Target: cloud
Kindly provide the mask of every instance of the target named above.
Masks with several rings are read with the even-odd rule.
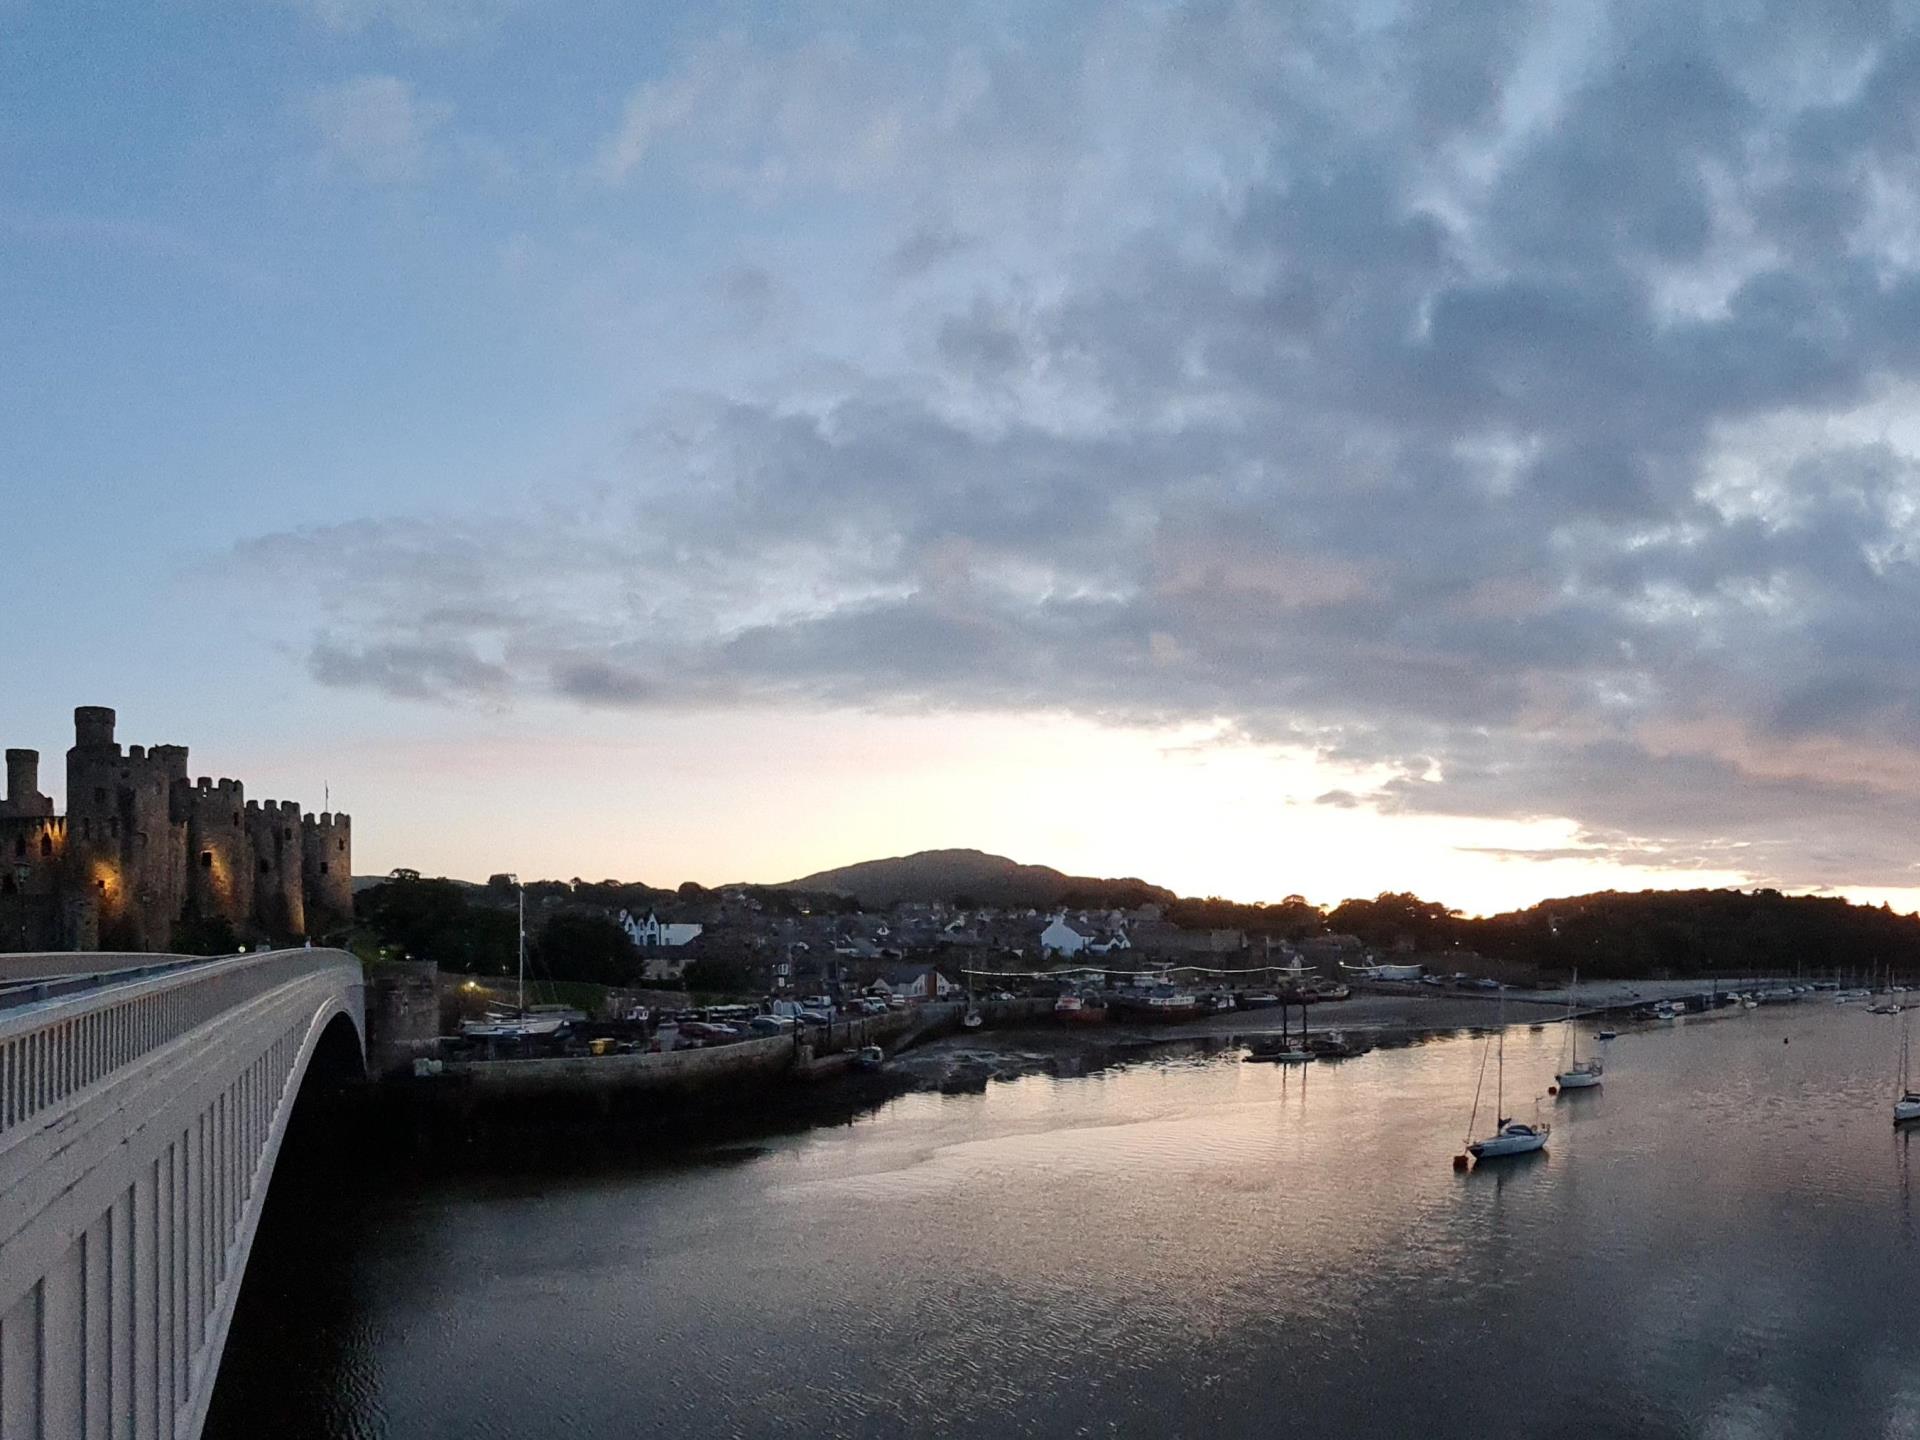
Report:
[[[416,42],[440,45],[477,40],[491,35],[518,6],[519,0],[289,0],[329,31],[346,37],[385,27]]]
[[[368,74],[319,89],[306,96],[299,107],[317,142],[316,165],[321,174],[350,176],[374,185],[403,185],[422,179],[429,168],[435,135],[452,115],[452,105],[420,99],[410,82],[391,75]]]
[[[826,214],[848,273],[914,280],[909,304],[883,285],[779,344],[817,384],[690,383],[659,403],[596,485],[518,513],[380,521],[256,541],[234,558],[319,576],[315,674],[404,697],[557,695],[592,706],[845,703],[891,709],[1066,710],[1117,722],[1202,721],[1392,777],[1320,799],[1398,813],[1572,818],[1595,851],[1677,869],[1742,867],[1776,883],[1904,883],[1920,775],[1920,436],[1903,420],[1920,383],[1920,171],[1902,137],[1920,106],[1920,36],[1889,21],[1797,10],[1690,18],[1620,2],[1583,21],[1546,5],[1475,14],[1222,4],[1088,17],[1051,37],[946,35],[920,52],[847,37],[782,48],[737,35],[704,42],[633,93],[591,167],[613,187],[667,170],[798,228]],[[812,255],[721,270],[726,310],[820,289]]]

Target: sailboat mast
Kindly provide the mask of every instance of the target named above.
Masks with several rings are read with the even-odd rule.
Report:
[[[1497,1014],[1497,1023],[1498,1035],[1496,1093],[1496,1130],[1503,1128],[1506,1121],[1504,1108],[1504,987],[1500,993]]]
[[[1578,1066],[1577,1041],[1578,1034],[1575,1022],[1575,993],[1577,989],[1578,972],[1575,968],[1569,990],[1569,999],[1567,1021],[1569,1027],[1572,1059],[1574,1067]]]

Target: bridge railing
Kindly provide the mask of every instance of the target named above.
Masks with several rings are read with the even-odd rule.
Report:
[[[316,968],[343,958],[336,952],[290,950],[195,961],[182,957],[144,957],[149,964],[105,975],[92,989],[73,990],[71,976],[49,983],[48,993],[34,1002],[0,1009],[0,1149],[17,1139],[29,1121],[220,1015]]]

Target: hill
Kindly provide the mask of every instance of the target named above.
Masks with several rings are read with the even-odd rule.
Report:
[[[1136,878],[1096,878],[1069,875],[1047,866],[1025,864],[973,849],[944,849],[857,863],[777,884],[769,888],[851,896],[867,907],[885,907],[903,900],[952,901],[958,896],[980,905],[1048,907],[1129,907],[1147,903],[1169,904],[1176,898],[1172,892]]]

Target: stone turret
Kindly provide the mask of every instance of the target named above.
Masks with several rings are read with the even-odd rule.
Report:
[[[0,816],[49,817],[54,813],[52,800],[38,791],[39,751],[27,749],[7,749],[5,753],[7,784],[5,799],[0,801]]]
[[[274,940],[286,941],[306,935],[303,849],[304,827],[297,802],[249,801],[245,805],[245,824],[254,867],[253,921]]]
[[[351,820],[347,814],[323,813],[317,816],[309,814],[303,820],[302,856],[305,872],[305,896],[309,934],[318,935],[348,922],[353,914],[351,875]]]

